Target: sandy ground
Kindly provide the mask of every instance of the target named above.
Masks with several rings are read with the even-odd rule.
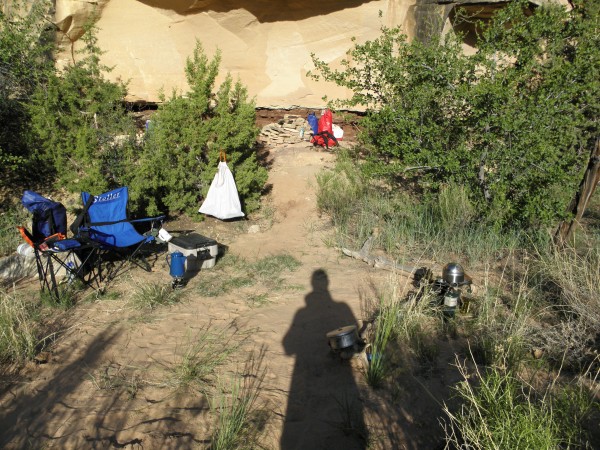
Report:
[[[0,448],[126,448],[167,449],[208,448],[215,424],[210,402],[211,394],[194,387],[176,390],[171,385],[171,371],[191,344],[205,333],[222,331],[241,345],[221,370],[223,380],[242,369],[248,354],[256,351],[265,373],[258,405],[265,411],[260,440],[265,449],[359,449],[364,448],[427,449],[440,447],[442,433],[437,418],[450,383],[456,381],[457,374],[450,368],[452,342],[442,353],[434,376],[415,376],[413,371],[398,372],[395,390],[371,390],[364,381],[362,358],[343,360],[330,352],[325,335],[328,331],[362,321],[360,293],[387,282],[391,274],[341,255],[340,251],[325,244],[332,232],[331,224],[317,213],[315,191],[315,174],[324,167],[333,166],[335,155],[309,146],[273,148],[271,158],[269,205],[274,213],[269,220],[222,222],[212,219],[191,226],[222,244],[230,253],[254,261],[267,255],[290,254],[302,263],[297,270],[284,276],[287,284],[295,288],[268,292],[268,303],[255,307],[246,301],[249,290],[235,290],[220,297],[202,297],[198,292],[204,270],[188,282],[183,303],[161,308],[142,318],[125,300],[140,284],[151,282],[171,283],[163,256],[157,260],[150,275],[136,269],[122,276],[102,300],[80,303],[68,316],[46,362],[27,366],[22,380],[3,389],[0,408]],[[248,228],[257,223],[262,229],[257,233],[247,233]],[[167,230],[182,227],[182,223],[166,223]],[[110,291],[123,293],[111,300]]]

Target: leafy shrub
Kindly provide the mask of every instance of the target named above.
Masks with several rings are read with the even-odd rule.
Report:
[[[432,37],[425,43],[414,40],[409,42],[399,29],[383,29],[378,39],[353,46],[339,71],[312,55],[319,76],[353,91],[350,100],[335,102],[340,106],[363,106],[368,109],[360,136],[367,162],[360,167],[369,178],[385,177],[393,183],[414,177],[423,191],[437,193],[442,186],[454,183],[464,186],[479,216],[496,225],[518,224],[534,228],[554,223],[565,215],[567,204],[574,195],[600,128],[597,118],[600,107],[600,85],[596,82],[600,68],[600,38],[596,30],[600,6],[595,2],[576,1],[571,12],[554,4],[536,8],[531,16],[526,13],[527,2],[515,1],[497,13],[488,24],[481,24],[476,55],[465,55],[457,36]]]
[[[185,70],[190,90],[186,95],[174,93],[168,99],[163,96],[163,103],[153,117],[140,164],[132,180],[132,199],[149,214],[155,214],[166,209],[170,211],[185,211],[196,214],[202,197],[206,194],[216,171],[221,149],[226,152],[227,161],[235,177],[237,188],[245,210],[249,212],[258,208],[260,193],[267,179],[267,170],[258,164],[254,147],[258,131],[255,122],[254,102],[249,100],[246,88],[238,81],[234,83],[231,76],[227,75],[217,92],[213,92],[221,58],[219,52],[209,61],[199,41],[192,56],[188,58]]]
[[[16,227],[23,224],[29,228],[30,216],[22,206],[10,206],[5,208],[0,214],[0,256],[4,256],[15,252],[18,245],[24,242]]]
[[[94,28],[89,26],[82,38],[86,45],[80,53],[84,57],[66,66],[62,73],[50,76],[47,85],[40,85],[34,92],[30,106],[32,139],[39,147],[41,154],[55,170],[58,183],[73,191],[87,190],[96,193],[105,191],[123,183],[125,174],[134,170],[135,165],[130,159],[136,146],[134,122],[128,116],[123,106],[123,99],[126,92],[126,85],[107,81],[103,74],[111,70],[99,63],[101,52],[97,45]]]
[[[0,187],[14,188],[16,183],[32,180],[30,171],[34,167],[37,157],[35,149],[27,143],[27,131],[30,118],[26,105],[36,87],[45,85],[47,79],[54,71],[54,64],[51,56],[52,34],[48,26],[47,15],[53,5],[48,1],[26,2],[17,0],[1,6],[0,15]]]

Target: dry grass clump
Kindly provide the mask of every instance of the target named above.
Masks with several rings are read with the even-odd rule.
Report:
[[[235,331],[230,327],[214,328],[209,324],[195,335],[188,337],[187,341],[177,353],[175,363],[166,365],[169,372],[167,385],[178,390],[184,390],[193,385],[201,390],[206,390],[207,386],[214,384],[218,368],[224,365],[240,346],[240,342]]]
[[[0,362],[21,363],[32,358],[36,354],[39,349],[41,341],[39,337],[41,329],[38,319],[38,311],[31,302],[27,302],[22,296],[15,293],[0,291]]]
[[[537,263],[536,287],[547,306],[545,313],[545,326],[539,329],[537,338],[540,346],[544,348],[548,356],[554,363],[576,370],[581,370],[597,359],[599,350],[600,322],[600,249],[596,246],[583,252],[567,248],[560,249],[554,248],[539,256]]]

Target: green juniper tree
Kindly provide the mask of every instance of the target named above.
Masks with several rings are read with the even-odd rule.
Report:
[[[132,180],[134,199],[150,215],[166,210],[196,213],[215,173],[221,149],[226,153],[228,163],[234,174],[239,194],[247,213],[259,207],[260,193],[267,179],[267,170],[258,164],[254,147],[258,131],[255,122],[255,109],[253,101],[249,100],[246,88],[239,81],[234,82],[229,74],[216,91],[214,89],[221,59],[219,51],[210,61],[198,41],[192,56],[187,60],[185,71],[190,90],[185,96],[173,91],[170,98],[162,98],[163,103],[152,119],[139,167]]]
[[[73,191],[87,190],[98,193],[123,183],[128,172],[132,170],[133,154],[136,147],[134,122],[128,115],[123,103],[127,87],[122,83],[109,82],[104,76],[110,69],[100,63],[101,52],[98,46],[94,27],[88,26],[82,38],[86,46],[78,53],[81,58],[67,65],[61,72],[50,76],[47,84],[36,88],[28,108],[31,116],[31,130],[33,139],[54,168],[58,183]]]
[[[27,133],[30,119],[26,106],[35,89],[46,84],[47,80],[54,72],[54,65],[51,56],[53,34],[51,24],[47,18],[51,5],[49,1],[37,1],[30,3],[16,1],[0,5],[0,187],[13,187],[18,182],[33,179],[29,176],[38,159],[34,148],[27,142]]]

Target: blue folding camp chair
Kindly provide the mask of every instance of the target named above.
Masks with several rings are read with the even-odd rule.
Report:
[[[59,288],[59,271],[64,271],[66,281],[80,280],[83,284],[96,289],[100,287],[96,269],[97,246],[92,243],[83,243],[76,238],[67,239],[66,210],[62,204],[48,199],[35,192],[26,190],[23,195],[21,201],[24,207],[32,213],[32,232],[21,226],[17,227],[23,238],[34,250],[39,278],[42,291],[47,291],[52,299],[59,301],[63,290]]]
[[[153,232],[158,230],[166,216],[129,220],[127,208],[128,200],[128,187],[121,187],[96,196],[86,192],[81,193],[84,209],[71,226],[72,232],[85,242],[89,241],[99,245],[103,261],[108,263],[101,268],[107,273],[103,277],[107,283],[118,275],[122,269],[126,268],[126,263],[132,263],[149,272],[152,268],[145,257],[148,249],[153,252],[157,251],[156,242]],[[144,225],[149,226],[149,231],[142,235],[135,227]]]

